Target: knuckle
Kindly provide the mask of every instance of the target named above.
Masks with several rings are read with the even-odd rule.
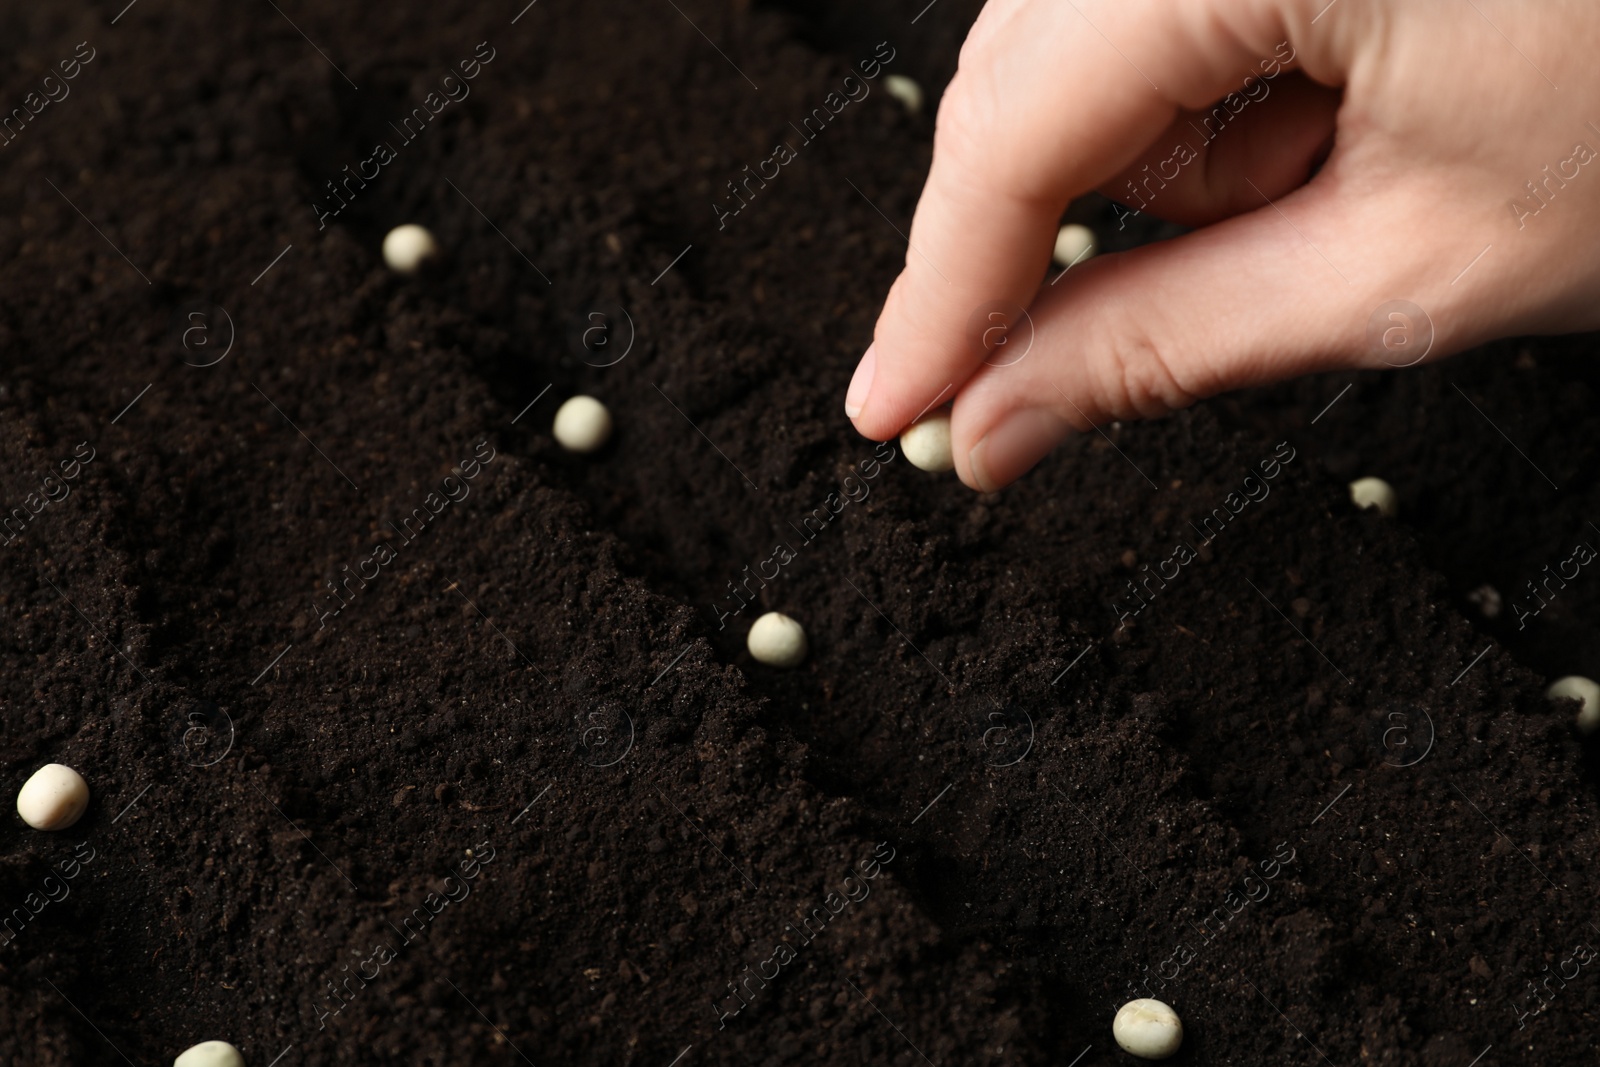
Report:
[[[1199,378],[1173,346],[1163,343],[1144,321],[1133,315],[1110,316],[1109,335],[1092,349],[1105,354],[1106,358],[1099,383],[1103,408],[1117,418],[1149,418],[1186,408],[1208,392]]]
[[[935,122],[930,182],[970,203],[996,198],[1037,208],[1048,202],[1053,210],[1059,210],[1057,183],[1046,163],[1048,156],[1040,151],[1039,132],[1048,118],[1033,102],[1020,101],[1005,92],[1005,87],[985,71],[977,74],[958,72],[941,99]]]
[[[935,120],[934,153],[937,159],[956,164],[962,171],[970,171],[984,162],[993,152],[996,132],[1004,127],[998,120],[1001,115],[989,93],[979,87],[973,78],[958,72],[949,84],[941,99]]]

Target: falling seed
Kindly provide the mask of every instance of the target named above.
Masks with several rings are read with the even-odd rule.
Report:
[[[1183,1030],[1179,1016],[1170,1006],[1158,1000],[1143,998],[1128,1002],[1116,1014],[1113,1024],[1113,1036],[1123,1050],[1137,1057],[1154,1060],[1169,1058],[1177,1052],[1182,1044]]]
[[[424,227],[413,224],[404,224],[391,230],[384,239],[382,249],[383,257],[389,268],[402,275],[415,275],[424,264],[438,256],[439,247],[433,235]]]
[[[799,665],[807,655],[808,645],[803,626],[792,618],[779,612],[768,612],[756,620],[748,635],[747,646],[751,654],[757,661],[774,667],[791,668]]]
[[[1374,477],[1364,477],[1349,484],[1350,497],[1357,507],[1361,509],[1376,507],[1384,517],[1393,518],[1398,514],[1398,497],[1392,486],[1384,480]]]
[[[64,765],[52,763],[42,767],[29,778],[18,793],[17,802],[18,813],[29,826],[40,830],[51,831],[69,828],[81,818],[89,804],[90,793],[86,782],[78,772]]]
[[[900,437],[901,448],[910,464],[922,470],[933,472],[945,472],[954,469],[950,415],[947,410],[941,410],[924,416],[905,430]]]
[[[610,437],[613,426],[611,414],[604,404],[592,397],[580,395],[570,398],[557,411],[553,427],[553,436],[565,448],[576,453],[591,453],[602,447]]]

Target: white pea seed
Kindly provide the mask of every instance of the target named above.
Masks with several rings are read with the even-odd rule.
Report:
[[[432,233],[420,225],[404,224],[391,230],[384,239],[382,249],[383,258],[388,267],[398,273],[408,276],[417,273],[425,263],[439,255],[439,247]]]
[[[609,440],[613,426],[611,414],[604,404],[591,396],[579,395],[569,399],[557,410],[553,426],[553,437],[567,450],[580,453],[589,453],[598,450]]]
[[[1587,734],[1592,733],[1600,726],[1600,685],[1584,676],[1565,676],[1552,683],[1545,691],[1546,699],[1575,699],[1581,703],[1576,723],[1580,732]]]
[[[229,1043],[218,1040],[211,1040],[196,1045],[183,1052],[175,1059],[173,1067],[244,1067],[244,1060],[241,1053]]]
[[[89,800],[89,788],[81,775],[70,767],[52,763],[42,767],[25,782],[18,794],[17,801],[18,813],[28,825],[36,829],[50,831],[69,828],[79,820],[86,810]]]
[[[1056,264],[1064,268],[1072,266],[1095,255],[1098,249],[1097,239],[1094,233],[1089,227],[1078,224],[1068,224],[1060,227],[1054,246],[1053,257]]]
[[[1113,1036],[1123,1050],[1137,1057],[1154,1060],[1170,1058],[1178,1051],[1182,1043],[1183,1033],[1181,1021],[1175,1011],[1165,1003],[1152,999],[1137,999],[1127,1003],[1118,1011],[1113,1023]]]
[[[904,106],[908,113],[915,115],[921,112],[924,100],[924,93],[919,84],[910,77],[898,73],[885,76],[884,89]]]
[[[757,661],[774,667],[791,668],[799,665],[805,659],[808,649],[807,639],[803,627],[793,618],[778,612],[768,612],[756,620],[749,633],[747,643],[750,653]]]
[[[1363,509],[1376,507],[1384,517],[1394,518],[1398,512],[1398,497],[1392,486],[1384,480],[1374,477],[1364,477],[1349,484],[1350,497],[1357,507]]]
[[[944,409],[924,416],[905,430],[900,437],[901,449],[910,463],[921,470],[933,472],[945,472],[954,469],[954,462],[951,438],[950,413]]]

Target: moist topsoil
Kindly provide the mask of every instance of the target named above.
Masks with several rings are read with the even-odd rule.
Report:
[[[0,1063],[154,1065],[213,1037],[266,1064],[1116,1064],[1111,1017],[1132,996],[1158,996],[1183,1016],[1182,1064],[1592,1064],[1598,802],[1593,748],[1540,693],[1552,675],[1600,672],[1600,573],[1540,585],[1597,532],[1595,374],[1591,340],[1512,342],[1404,372],[1316,378],[1074,438],[1012,489],[981,497],[853,434],[839,405],[897,266],[932,144],[932,113],[975,4],[794,6],[594,2],[215,6],[152,0],[136,5],[14,5],[3,14],[4,106],[55,94],[6,144],[0,178],[0,489],[18,519],[0,547],[0,759],[7,798],[45,761],[79,768],[94,790],[88,815],[64,833],[0,819]],[[599,395],[616,415],[615,440],[593,457],[563,453],[548,433],[561,400]],[[766,609],[803,621],[811,657],[787,673],[751,662],[743,634]],[[382,234],[404,221],[428,225],[448,254],[426,275],[401,279],[381,265]],[[1093,199],[1073,207],[1112,250],[1164,234]],[[1353,509],[1344,485],[1371,473],[1398,488],[1399,519]],[[931,97],[913,117],[882,89],[885,73],[911,74]],[[88,52],[69,82],[42,78]]]

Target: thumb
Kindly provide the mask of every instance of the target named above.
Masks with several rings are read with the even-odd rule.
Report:
[[[952,438],[959,477],[971,488],[993,492],[1026,472],[1071,431],[1087,431],[1109,420],[1158,416],[1227,390],[1338,368],[1404,366],[1461,349],[1493,331],[1481,289],[1449,286],[1455,267],[1471,257],[1470,238],[1440,238],[1450,228],[1433,192],[1401,187],[1382,197],[1353,192],[1332,163],[1326,179],[1275,202],[1258,197],[1261,208],[1177,239],[1095,259],[1074,269],[1059,288],[1047,288],[1008,340],[1006,364],[986,363],[967,383],[952,407]]]

